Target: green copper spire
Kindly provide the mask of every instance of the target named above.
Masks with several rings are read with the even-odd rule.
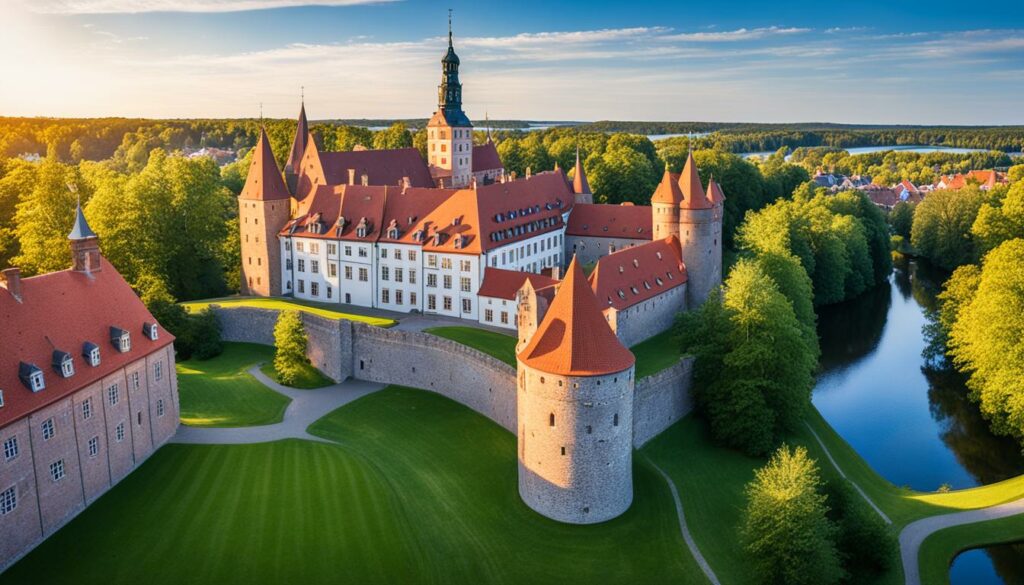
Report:
[[[449,125],[463,127],[472,125],[462,109],[462,86],[458,76],[460,61],[454,50],[451,19],[451,12],[449,8],[449,42],[447,51],[441,61],[442,67],[442,79],[439,88],[439,94],[438,111],[442,113]]]

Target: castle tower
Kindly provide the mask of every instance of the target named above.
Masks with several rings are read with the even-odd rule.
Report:
[[[85,218],[80,202],[77,206],[75,223],[68,237],[72,255],[72,271],[90,273],[101,271],[100,253],[98,241],[98,236],[92,231]]]
[[[428,152],[428,160],[430,171],[436,182],[447,187],[464,187],[469,185],[472,175],[472,136],[473,128],[472,124],[462,109],[462,86],[458,76],[460,61],[453,48],[451,22],[451,14],[449,11],[449,43],[447,52],[441,61],[442,67],[442,76],[438,97],[438,108],[427,124]]]
[[[653,239],[657,240],[680,235],[680,204],[683,199],[681,190],[677,181],[678,177],[674,176],[666,166],[663,177],[652,198]]]
[[[303,99],[300,110],[297,127],[293,142],[284,171],[286,184],[289,192],[292,196],[296,195],[297,182],[300,171],[300,166],[310,137],[307,119],[304,107],[304,99]]]
[[[576,160],[573,178],[573,191],[575,195],[574,199],[576,204],[593,204],[593,197],[580,158],[579,148],[577,145],[576,154]]]
[[[525,503],[540,514],[562,522],[584,524],[606,521],[625,512],[632,502],[632,423],[635,357],[619,342],[602,315],[600,306],[575,257],[536,332],[518,355],[517,400],[519,493]]]
[[[722,243],[721,232],[722,220],[721,203],[717,204],[706,193],[701,183],[696,164],[691,153],[688,157],[678,183],[683,198],[679,206],[679,235],[682,245],[682,259],[688,271],[687,298],[687,308],[692,309],[701,305],[711,293],[722,284]],[[724,204],[724,196],[716,184],[711,182],[709,188]]]
[[[261,128],[259,139],[255,147],[247,179],[239,198],[239,227],[241,242],[242,279],[241,294],[264,296],[276,296],[282,294],[281,281],[282,275],[281,252],[277,234],[289,219],[290,211],[290,196],[277,165],[265,130]]]

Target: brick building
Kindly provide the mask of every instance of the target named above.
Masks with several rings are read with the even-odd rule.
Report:
[[[17,268],[4,269],[0,300],[0,493],[0,570],[6,568],[70,520],[130,472],[175,434],[180,419],[172,336],[163,330],[119,273],[101,256],[97,240],[79,207],[70,240],[73,262],[71,269],[22,279]]]

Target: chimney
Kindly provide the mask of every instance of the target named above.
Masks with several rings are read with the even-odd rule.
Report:
[[[364,186],[368,186],[368,175],[364,172],[361,176],[361,185]]]
[[[12,267],[0,271],[0,279],[8,291],[19,303],[22,302],[22,294],[20,273],[20,269],[17,267]]]
[[[349,170],[348,168],[348,185],[354,185],[355,183],[355,170],[354,168],[350,168]]]
[[[561,280],[561,267],[556,265],[556,266],[551,267],[551,278],[557,280]]]
[[[531,169],[531,167],[527,166],[525,170],[525,176],[528,181],[530,179],[532,174]]]
[[[471,180],[471,187],[474,191],[475,190],[477,189],[477,180],[476,176],[473,176]]]
[[[404,189],[407,189],[411,187],[411,181],[409,177],[410,176],[403,176],[402,179],[402,184]]]

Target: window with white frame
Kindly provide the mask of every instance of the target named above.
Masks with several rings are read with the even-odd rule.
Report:
[[[416,284],[417,279],[416,276],[416,269],[409,268],[411,269],[409,269],[408,278],[409,276],[408,282],[411,284]]]
[[[41,428],[42,436],[44,440],[48,440],[54,437],[55,433],[55,429],[54,422],[52,418],[46,420],[42,423]]]
[[[493,322],[493,310],[489,309],[486,309],[484,313],[484,320],[487,322]]]
[[[327,246],[327,250],[329,255],[337,255],[337,244],[332,243],[328,243]]]
[[[158,417],[162,417],[164,415],[165,411],[164,403],[163,399],[158,399],[157,402],[156,406],[157,414]]]
[[[332,287],[328,286],[326,289],[326,298],[331,299],[332,297]]]
[[[298,259],[298,271],[301,272],[305,272],[305,260],[303,259]]]
[[[5,440],[3,445],[3,449],[5,461],[10,461],[16,458],[19,453],[19,448],[18,441],[16,436],[12,436]]]
[[[0,493],[0,515],[5,515],[14,511],[17,506],[17,500],[16,487],[12,486]]]
[[[380,257],[384,259],[388,258],[388,250],[386,247],[382,247],[381,249],[380,247]]]
[[[445,257],[441,259],[441,268],[444,269],[449,269],[449,271],[452,267],[452,260],[449,258]]]
[[[384,303],[390,303],[390,293],[389,289],[385,288],[381,288],[381,302]]]
[[[411,261],[416,261],[417,257],[417,254],[416,250],[410,250],[408,254],[408,259]]]
[[[315,296],[319,296],[319,283],[315,282],[311,282],[310,287],[310,291],[312,296],[317,297]]]
[[[310,272],[314,274],[319,274],[319,261],[317,260],[311,260],[310,265]]]
[[[298,241],[295,246],[297,251],[302,252],[304,251],[304,244],[302,241]]]
[[[154,381],[158,381],[162,380],[163,362],[159,361],[154,364]]]
[[[120,350],[122,353],[130,351],[131,347],[130,336],[128,332],[124,332],[120,339]]]
[[[396,289],[395,294],[395,302],[398,306],[403,304],[403,291],[400,289]]]
[[[436,295],[430,294],[427,298],[427,306],[428,310],[432,311],[436,311]]]
[[[311,243],[310,246],[310,253],[313,254],[318,254],[319,252],[319,244],[317,243]]]
[[[45,381],[43,373],[39,370],[35,370],[29,376],[31,388],[33,392],[41,391],[41,390],[45,389]]]
[[[61,373],[64,378],[70,377],[74,375],[74,367],[73,360],[69,357],[62,361],[61,366]]]
[[[107,391],[108,395],[108,402],[111,406],[118,404],[119,400],[119,383],[115,383],[108,387]]]
[[[429,254],[426,256],[427,260],[427,266],[431,268],[437,268],[437,256],[433,254]]]
[[[358,250],[358,257],[364,258],[368,257],[368,253],[367,248],[363,247],[359,247]]]
[[[452,309],[452,298],[448,296],[444,296],[443,299],[443,309],[446,311],[451,311]]]
[[[137,371],[132,373],[130,377],[132,384],[132,388],[135,390],[139,390],[140,386],[140,375]]]
[[[472,303],[471,299],[465,298],[462,301],[462,313],[471,313],[472,309]]]
[[[460,277],[460,290],[464,292],[471,292],[471,279],[467,277]]]
[[[437,288],[437,275],[433,273],[428,273],[427,276],[426,286],[430,288]]]
[[[65,476],[64,461],[61,459],[51,463],[49,467],[52,480],[55,482],[62,480]]]
[[[401,260],[402,258],[402,253],[401,249],[395,249],[394,252],[394,259],[397,260]]]
[[[305,285],[304,280],[300,279],[297,282],[297,289],[299,293],[305,293]]]
[[[344,245],[344,255],[347,256],[351,256],[352,254],[352,248],[350,245],[346,245],[345,247]]]
[[[445,274],[447,275],[443,275],[443,288],[447,289],[451,289],[452,287],[452,277],[453,276]]]
[[[350,280],[353,278],[353,274],[352,267],[350,266],[345,266],[344,269],[344,278],[348,280]]]
[[[92,415],[91,398],[88,398],[83,401],[82,406],[82,414],[83,420],[87,420],[91,418]]]
[[[508,312],[502,310],[501,315],[501,323],[504,324],[508,324],[509,320],[509,317]]]
[[[460,263],[460,267],[462,272],[470,272],[472,268],[472,266],[471,261],[467,260],[461,260]]]
[[[417,306],[417,293],[415,292],[410,292],[409,295],[409,304],[413,306]]]
[[[3,392],[4,391],[0,390],[0,407],[1,409],[4,405],[4,399]]]
[[[360,269],[359,267],[359,276],[358,280],[361,282],[368,282],[368,269],[366,268],[361,267]]]
[[[125,426],[124,422],[120,422],[115,429],[115,438],[117,442],[122,442],[125,437]]]
[[[389,267],[385,266],[381,266],[380,271],[380,276],[382,281],[388,281],[390,277],[390,271]]]
[[[396,267],[394,271],[394,281],[399,283],[403,282],[403,276],[404,278],[403,270],[402,268]]]
[[[333,278],[338,276],[337,275],[337,264],[333,262],[328,263],[329,276]]]
[[[89,457],[97,457],[99,450],[99,440],[98,436],[94,436],[88,440],[88,453]]]

